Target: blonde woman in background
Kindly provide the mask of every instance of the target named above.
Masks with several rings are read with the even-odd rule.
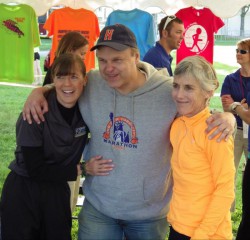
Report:
[[[241,102],[242,100],[247,98],[247,95],[250,90],[250,38],[249,38],[238,41],[236,47],[236,58],[237,62],[241,67],[233,73],[227,75],[223,83],[221,91],[221,98],[222,104],[224,111],[228,111],[228,105],[234,102]],[[235,182],[237,177],[237,172],[242,155],[244,153],[244,163],[246,162],[248,150],[248,136],[247,138],[248,125],[244,124],[240,116],[234,113],[235,118],[237,122],[237,132],[235,137],[234,148],[234,160],[236,169],[236,173]],[[235,210],[235,201],[234,201],[231,208],[231,212]]]
[[[250,96],[249,92],[250,88],[249,89],[250,79],[250,38],[244,39],[239,42],[236,49],[237,53],[237,61],[242,67],[234,74],[238,74],[241,77],[243,82],[247,85],[247,93],[244,92],[246,99],[242,100],[230,99],[224,103],[224,107],[225,111],[229,111],[233,113],[249,125],[250,123],[250,115],[249,106]],[[250,178],[250,165],[249,161],[250,155],[250,144],[248,141],[248,158],[246,162],[242,185],[242,217],[241,222],[238,229],[236,240],[245,240],[250,238]],[[248,138],[249,140],[250,133],[248,129]]]

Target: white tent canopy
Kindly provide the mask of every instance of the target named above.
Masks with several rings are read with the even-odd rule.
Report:
[[[250,0],[17,0],[13,1],[9,0],[0,0],[0,3],[22,3],[27,4],[34,8],[38,16],[45,14],[52,6],[62,5],[74,8],[83,8],[88,9],[94,11],[98,8],[103,6],[110,7],[114,9],[129,10],[134,8],[138,8],[144,10],[151,7],[157,7],[161,9],[164,13],[168,14],[173,14],[179,10],[179,9],[191,6],[206,7],[213,11],[214,14],[222,18],[229,18],[237,14],[240,9],[245,5],[250,4]]]

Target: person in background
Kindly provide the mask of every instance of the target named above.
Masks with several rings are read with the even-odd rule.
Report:
[[[42,72],[40,64],[40,60],[39,47],[35,47],[37,48],[34,48],[34,80],[33,85],[38,85],[42,84]]]
[[[243,177],[242,186],[242,217],[237,233],[236,240],[244,240],[249,239],[250,233],[250,194],[249,196],[250,190],[250,142],[248,141],[248,156]],[[225,105],[225,110],[233,113],[239,116],[246,124],[250,125],[250,112],[249,108],[250,102],[250,96],[249,91],[245,99],[240,102],[233,102],[229,101],[223,105]],[[237,50],[239,57],[239,62],[241,62],[242,69],[240,69],[241,77],[245,77],[249,82],[250,78],[250,71],[249,67],[250,59],[250,50],[249,39],[243,39],[242,44],[245,40],[247,44],[242,45],[238,46]],[[248,128],[248,139],[250,138],[250,132]]]
[[[173,152],[171,160],[171,165],[173,173],[173,193],[167,218],[168,222],[171,224],[169,240],[206,239],[232,239],[232,232],[230,208],[234,198],[234,180],[235,172],[233,150],[233,137],[231,136],[228,141],[223,141],[219,143],[214,140],[209,140],[205,132],[207,126],[206,119],[210,116],[209,103],[210,99],[219,85],[215,71],[210,63],[200,56],[194,56],[183,59],[177,66],[174,72],[174,76],[172,96],[176,105],[179,117],[175,119],[171,127],[170,136],[170,140],[173,147]]]
[[[89,47],[89,43],[87,39],[82,35],[79,32],[73,31],[66,33],[61,39],[59,43],[58,47],[56,51],[55,58],[59,57],[62,54],[67,53],[71,53],[76,54],[84,61]],[[49,68],[46,74],[43,84],[44,85],[52,83],[51,73],[51,69]]]
[[[111,239],[122,240],[125,236],[127,240],[165,239],[168,229],[166,217],[172,192],[172,181],[170,163],[172,150],[169,139],[169,133],[172,122],[176,115],[176,110],[171,96],[172,84],[172,78],[162,74],[151,65],[140,60],[139,52],[134,34],[130,29],[120,23],[103,28],[97,43],[91,50],[96,50],[100,70],[94,69],[88,72],[88,83],[79,101],[81,113],[91,132],[91,138],[86,155],[95,156],[98,151],[105,159],[112,159],[115,168],[105,176],[86,176],[83,189],[85,196],[84,203],[78,217],[79,222],[78,239]],[[52,86],[46,86],[33,90],[24,107],[23,116],[28,122],[32,122],[31,115],[38,123],[44,120],[43,114],[49,109],[43,95]],[[214,130],[210,138],[214,137],[219,134],[217,142],[232,134],[234,128],[235,120],[231,113],[217,113],[207,119],[208,125],[207,133]]]
[[[71,54],[63,54],[56,59],[51,69],[51,75],[54,83],[55,89],[48,94],[47,99],[51,111],[45,114],[45,121],[41,124],[34,123],[30,126],[20,115],[17,121],[16,128],[16,141],[17,145],[15,153],[15,160],[10,163],[9,167],[11,170],[5,181],[2,192],[0,207],[1,226],[2,238],[15,240],[26,239],[50,239],[71,240],[71,224],[72,226],[70,203],[70,191],[67,181],[73,181],[82,173],[81,166],[79,162],[88,136],[88,129],[81,116],[77,102],[78,99],[83,90],[86,83],[86,69],[84,64],[79,56]]]
[[[225,112],[229,106],[228,105],[234,102],[240,102],[247,97],[248,92],[250,92],[250,53],[249,55],[250,47],[250,38],[246,38],[237,42],[236,56],[237,62],[241,67],[233,73],[227,75],[223,83],[221,91],[221,97],[222,105]],[[234,114],[237,124],[237,131],[235,136],[234,149],[234,158],[236,170],[235,183],[237,176],[237,172],[242,155],[244,152],[244,164],[247,158],[248,142],[247,131],[248,133],[248,125],[243,123],[243,122],[239,115]],[[235,209],[235,201],[234,201],[231,208],[232,213]]]
[[[44,72],[47,72],[50,67],[50,51],[52,50],[49,50],[44,60],[44,67],[43,65],[44,69]]]
[[[160,34],[160,40],[156,42],[155,46],[148,50],[143,59],[143,61],[147,62],[151,64],[156,68],[159,69],[163,68],[167,68],[169,75],[172,76],[172,70],[171,65],[173,57],[170,54],[172,50],[177,49],[179,48],[182,41],[184,37],[184,25],[182,21],[183,20],[181,20],[175,16],[165,16],[161,21],[158,26],[159,36]]]

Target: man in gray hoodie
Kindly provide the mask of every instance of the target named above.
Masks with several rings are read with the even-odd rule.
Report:
[[[105,27],[101,32],[98,42],[91,50],[97,49],[96,53],[99,64],[99,70],[91,70],[88,74],[88,84],[79,101],[80,111],[91,132],[91,139],[86,158],[101,154],[106,159],[112,159],[113,169],[107,172],[107,176],[99,176],[87,175],[84,184],[85,201],[79,216],[79,231],[78,236],[80,240],[89,239],[122,240],[125,236],[126,240],[165,239],[168,228],[166,217],[172,192],[172,181],[170,163],[170,159],[172,151],[169,139],[170,126],[177,113],[171,96],[172,84],[172,79],[154,68],[149,64],[140,61],[139,53],[134,34],[124,25],[117,24]],[[30,110],[34,113],[33,117],[38,122],[43,119],[43,113],[48,111],[47,104],[41,96],[46,90],[42,88],[33,90],[32,99],[26,105],[24,109],[25,118],[30,121]],[[225,114],[215,115],[210,120],[209,130],[219,126],[213,133],[213,136],[222,131],[220,140],[232,133],[235,122],[233,116]],[[99,165],[99,169],[106,168],[106,165]],[[70,92],[64,93],[70,96]]]

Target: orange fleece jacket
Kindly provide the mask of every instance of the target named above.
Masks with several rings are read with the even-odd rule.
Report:
[[[232,231],[230,211],[231,204],[234,198],[234,178],[235,172],[234,161],[233,136],[228,141],[216,142],[216,139],[208,140],[208,135],[204,132],[207,127],[205,120],[210,116],[209,109],[207,108],[194,116],[189,118],[184,116],[177,118],[174,122],[171,129],[170,137],[173,148],[173,153],[171,161],[173,172],[174,183],[173,194],[170,204],[170,209],[167,218],[169,222],[176,231],[191,237],[191,239],[232,239]]]

